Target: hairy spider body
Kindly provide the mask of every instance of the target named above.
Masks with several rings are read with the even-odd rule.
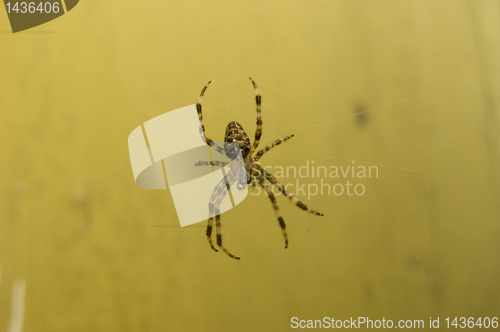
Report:
[[[289,198],[291,202],[303,210],[313,215],[323,216],[323,214],[310,209],[303,203],[298,200],[293,194],[288,192],[283,185],[281,185],[275,177],[261,166],[258,161],[264,154],[272,148],[286,141],[295,135],[289,135],[282,139],[279,139],[260,150],[252,157],[259,144],[262,133],[261,102],[261,95],[254,80],[250,79],[254,87],[256,104],[257,115],[255,139],[252,146],[250,139],[242,127],[238,122],[232,121],[227,125],[226,129],[224,142],[233,144],[225,144],[224,150],[207,137],[205,133],[205,128],[203,124],[202,107],[201,103],[205,92],[211,82],[209,81],[202,90],[197,102],[196,107],[201,126],[201,135],[206,144],[215,149],[217,152],[226,154],[230,159],[235,159],[240,151],[242,155],[245,168],[246,184],[250,184],[254,188],[257,182],[264,189],[272,204],[281,229],[285,242],[285,248],[288,248],[288,238],[286,229],[286,225],[282,216],[274,194],[270,186],[275,186],[281,193]],[[227,174],[227,182],[223,178],[213,191],[209,203],[209,216],[206,234],[208,243],[213,250],[217,252],[212,239],[212,232],[215,220],[217,246],[230,257],[236,259],[241,259],[232,254],[223,246],[222,237],[219,206],[229,189],[231,185],[238,181],[238,188],[245,184],[240,179],[241,174],[237,174],[238,171],[232,170]],[[196,162],[196,166],[208,165],[217,166],[224,166],[225,163],[217,161]]]
[[[235,160],[240,150],[242,155],[245,168],[246,176],[246,184],[251,183],[251,176],[253,169],[254,159],[250,156],[249,158],[248,155],[251,149],[251,144],[250,139],[241,125],[237,122],[231,121],[228,125],[226,129],[225,136],[225,143],[234,143],[237,147],[235,150],[233,144],[226,144],[224,151],[226,155],[233,160],[234,158]]]
[[[226,129],[224,142],[228,143],[232,143],[236,144],[239,148],[241,152],[243,158],[247,157],[251,149],[251,144],[250,140],[248,136],[242,127],[238,122],[232,121],[228,124]],[[226,148],[225,153],[229,158],[233,159],[237,156],[238,152],[236,149],[236,154],[230,149]]]

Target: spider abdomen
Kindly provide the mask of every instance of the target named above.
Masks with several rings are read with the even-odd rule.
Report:
[[[235,121],[231,121],[227,126],[225,134],[225,143],[232,143],[237,145],[241,151],[242,157],[246,158],[249,153],[251,149],[251,144],[250,140],[248,136],[242,127],[239,123]],[[225,151],[226,155],[233,160],[237,155],[238,151],[236,151],[226,146]]]

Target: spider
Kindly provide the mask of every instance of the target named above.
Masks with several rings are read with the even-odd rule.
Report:
[[[288,246],[288,238],[286,229],[286,225],[282,216],[274,194],[270,185],[277,187],[281,193],[288,197],[292,203],[296,205],[303,210],[313,215],[323,216],[323,214],[309,208],[292,194],[285,189],[272,174],[262,167],[258,162],[263,155],[271,149],[295,136],[289,135],[270,144],[256,152],[262,133],[261,102],[262,99],[258,87],[254,80],[250,76],[250,80],[255,90],[255,95],[257,116],[255,138],[253,145],[241,125],[235,121],[231,121],[227,126],[225,133],[225,142],[224,149],[216,144],[211,139],[206,136],[202,113],[202,101],[204,94],[211,82],[210,80],[203,88],[197,102],[196,107],[201,127],[201,135],[207,145],[213,148],[218,152],[226,155],[233,160],[238,153],[238,149],[227,148],[233,144],[237,146],[242,156],[246,174],[236,174],[230,170],[227,175],[227,183],[223,178],[213,190],[209,203],[209,218],[206,232],[207,240],[210,246],[214,251],[218,252],[214,245],[212,238],[212,234],[215,218],[216,238],[217,247],[230,257],[238,260],[241,258],[232,254],[224,247],[222,239],[220,216],[219,206],[231,185],[238,181],[238,188],[241,189],[241,186],[249,184],[255,189],[257,183],[264,189],[272,204],[284,238],[286,249]],[[196,166],[208,165],[217,166],[224,166],[228,163],[217,161],[201,161],[196,163]]]

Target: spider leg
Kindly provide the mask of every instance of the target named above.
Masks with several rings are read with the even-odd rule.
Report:
[[[250,184],[252,188],[255,188],[256,186],[256,182],[254,177],[252,175]]]
[[[262,133],[262,128],[261,107],[261,96],[257,86],[254,80],[251,77],[249,78],[252,83],[255,90],[256,98],[255,96],[256,101],[257,119],[256,123],[257,127],[256,128],[255,139],[250,151],[249,155],[251,156],[253,153],[257,148],[259,144]]]
[[[287,191],[283,185],[281,185],[275,177],[265,169],[264,169],[258,164],[255,165],[261,170],[259,171],[263,172],[265,177],[268,181],[279,189],[281,193],[285,195],[289,198],[292,203],[296,205],[303,210],[309,213],[320,216],[323,216],[323,214],[314,210],[309,209],[305,204],[300,201],[291,193],[287,192]]]
[[[241,258],[236,256],[235,256],[228,251],[223,245],[222,240],[221,227],[220,220],[220,216],[218,213],[215,218],[216,220],[217,241],[217,244],[221,250],[225,253],[230,257],[238,260]]]
[[[211,82],[210,80],[204,87],[201,92],[197,102],[196,107],[201,127],[201,131],[200,133],[202,137],[202,138],[206,143],[209,146],[213,148],[218,152],[222,154],[224,154],[224,149],[214,143],[211,139],[206,136],[205,132],[205,128],[203,122],[202,110],[202,106],[201,103],[205,92]]]
[[[286,225],[282,216],[278,205],[274,194],[271,189],[271,188],[265,181],[264,177],[260,176],[258,181],[265,191],[271,202],[275,211],[276,216],[279,222],[279,224],[282,230],[283,235],[285,242],[285,248],[289,247],[288,246],[288,240],[286,228]]]
[[[228,163],[220,161],[214,160],[216,161],[200,161],[196,162],[194,166],[208,166],[210,165],[216,167],[223,167],[227,165]]]
[[[220,218],[220,211],[219,206],[223,199],[227,194],[231,184],[234,183],[235,179],[230,173],[227,174],[228,179],[227,183],[225,177],[220,181],[213,191],[209,204],[209,219],[207,229],[207,237],[209,244],[213,250],[217,251],[214,246],[211,235],[212,233],[213,220],[215,215],[216,236],[217,246],[225,253],[230,257],[236,259],[240,259],[239,257],[235,256],[228,251],[223,245],[222,240],[222,234]]]
[[[263,155],[263,154],[267,152],[272,148],[279,145],[284,142],[293,137],[295,136],[293,134],[286,137],[282,139],[279,139],[262,149],[257,152],[255,157],[254,160],[256,163]]]
[[[212,238],[212,234],[214,222],[214,217],[216,209],[216,206],[219,206],[220,202],[224,196],[225,186],[226,182],[224,177],[217,185],[213,190],[209,204],[209,217],[208,221],[206,234],[207,236],[207,240],[211,248],[216,252],[218,252],[214,245]],[[217,212],[219,211],[217,207]]]
[[[216,252],[218,252],[218,251],[214,246],[212,239],[212,235],[213,221],[214,218],[212,217],[208,219],[207,232],[206,230],[207,240],[211,248]]]

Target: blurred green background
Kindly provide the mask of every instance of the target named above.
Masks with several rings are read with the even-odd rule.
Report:
[[[366,317],[373,319],[424,319],[454,317],[492,317],[499,314],[500,158],[500,2],[483,0],[457,1],[228,1],[82,1],[70,12],[52,22],[12,35],[6,12],[0,9],[0,270],[0,331],[10,325],[14,280],[25,280],[24,331],[290,331],[291,318],[308,319]],[[367,189],[363,196],[318,195],[305,202],[326,215],[320,218],[300,211],[283,197],[277,197],[288,228],[290,247],[286,249],[270,202],[265,195],[252,196],[222,216],[226,247],[242,258],[239,262],[212,251],[206,242],[204,222],[180,229],[169,191],[146,190],[134,185],[126,138],[140,124],[164,112],[195,103],[204,83],[213,80],[203,104],[208,137],[222,141],[227,122],[237,119],[253,138],[255,123],[254,92],[247,77],[255,78],[262,93],[264,130],[261,145],[293,133],[295,138],[267,154],[262,160],[263,166],[303,166],[307,161],[326,166],[378,165],[379,177],[361,181]],[[303,183],[321,183],[316,177]]]

